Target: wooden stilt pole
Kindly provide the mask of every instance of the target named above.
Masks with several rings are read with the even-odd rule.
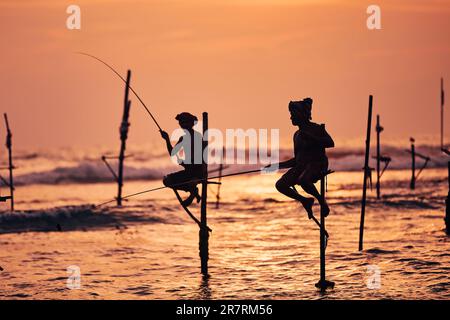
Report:
[[[223,167],[223,163],[222,162],[219,166],[219,176],[217,192],[216,197],[216,201],[215,208],[218,209],[219,209],[220,203],[220,197],[221,183]]]
[[[418,179],[423,170],[424,170],[431,159],[431,158],[422,154],[417,152],[415,148],[415,139],[411,137],[410,139],[411,145],[411,149],[405,151],[411,154],[411,176],[410,189],[414,191]],[[419,169],[418,173],[416,175],[416,158],[420,158],[424,160],[423,166]]]
[[[415,169],[415,147],[414,142],[416,141],[412,138],[410,138],[411,144],[411,151],[412,169],[412,173],[410,185],[410,189],[413,190],[415,189],[415,182],[416,178]]]
[[[359,251],[363,250],[363,237],[364,231],[365,209],[366,205],[367,185],[367,181],[371,173],[371,170],[369,166],[370,147],[371,135],[372,111],[373,100],[373,96],[371,94],[369,97],[368,118],[367,127],[366,143],[365,158],[364,169],[363,167],[364,172],[363,189],[362,200],[360,225],[359,242]]]
[[[444,145],[444,108],[445,98],[443,82],[443,78],[441,78],[441,150],[446,154],[450,156],[450,150],[446,149]],[[449,236],[450,234],[450,160],[448,163],[448,187],[449,189],[448,194],[446,200],[446,214],[445,218],[446,228],[446,232]]]
[[[10,129],[9,124],[8,118],[6,113],[4,113],[4,117],[7,131],[6,144],[6,146],[8,150],[8,157],[9,165],[8,163],[9,177],[10,199],[10,205],[11,211],[14,211],[14,190],[13,169],[14,169],[12,157],[12,134]]]
[[[208,149],[208,136],[207,132],[208,128],[208,115],[205,111],[202,116],[203,116],[203,133],[202,152],[203,180],[202,184],[201,205],[201,224],[199,232],[199,251],[201,262],[201,271],[204,276],[208,274],[209,243],[209,234],[207,226],[207,199],[208,181],[207,183],[208,173],[207,152],[204,151]]]
[[[320,220],[320,278],[319,282],[317,282],[315,286],[323,291],[329,288],[334,288],[335,283],[331,281],[326,280],[326,249],[327,243],[325,224],[325,216],[323,212],[322,206],[321,205]],[[325,183],[325,176],[323,176],[320,181],[320,189],[321,196],[324,200],[326,196]]]
[[[381,159],[381,149],[380,138],[380,134],[383,130],[383,127],[380,126],[380,117],[378,114],[377,117],[376,131],[377,135],[377,153],[376,160],[377,180],[376,185],[377,199],[381,199],[381,185],[380,181],[381,177],[381,169],[380,165]]]
[[[449,189],[448,194],[446,200],[446,215],[445,219],[446,225],[446,232],[449,236],[450,234],[450,160],[448,163],[448,187]]]
[[[125,90],[124,105],[124,110],[121,124],[120,129],[120,135],[121,145],[118,160],[119,158],[118,171],[118,176],[117,178],[118,186],[117,205],[120,206],[122,205],[122,199],[123,177],[123,169],[125,154],[126,146],[126,142],[128,135],[128,131],[130,123],[128,122],[131,103],[129,99],[129,88],[131,75],[131,71],[128,70],[127,74]]]
[[[441,115],[440,132],[441,136],[440,138],[441,150],[445,149],[444,148],[444,99],[445,101],[444,95],[444,91],[443,78],[441,78]]]
[[[440,131],[441,137],[440,141],[441,145],[441,151],[449,156],[450,156],[450,150],[444,147],[444,110],[445,96],[443,82],[443,78],[441,78],[441,122]],[[450,234],[450,160],[448,163],[448,187],[449,189],[447,197],[445,202],[446,204],[446,214],[444,219],[446,224],[446,232],[449,236]]]

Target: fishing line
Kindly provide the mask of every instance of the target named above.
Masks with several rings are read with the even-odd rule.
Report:
[[[170,187],[164,186],[146,190],[132,194],[122,197],[122,199],[126,199],[143,194],[155,191],[161,190],[167,188],[171,188],[191,183],[202,182],[206,179],[196,179],[180,183],[171,185]],[[257,170],[252,170],[222,175],[217,176],[209,177],[205,180],[210,180],[220,178],[241,175],[254,173],[266,171],[267,170],[261,169],[255,169]],[[93,207],[97,208],[102,206],[113,202],[117,199],[113,199],[95,206]]]
[[[84,55],[92,58],[98,61],[106,66],[111,70],[125,83],[126,83],[126,81],[114,68],[104,61],[97,57],[93,55],[87,53],[81,52],[76,52],[76,54]],[[152,119],[160,131],[162,131],[162,129],[157,121],[146,105],[140,97],[136,92],[131,86],[132,85],[128,85],[129,89],[133,92],[136,97],[140,102]]]

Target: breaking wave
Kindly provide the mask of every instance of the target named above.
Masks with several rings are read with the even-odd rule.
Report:
[[[86,161],[74,166],[62,167],[57,167],[53,169],[45,171],[29,173],[17,176],[16,181],[16,185],[39,184],[52,184],[75,183],[91,183],[110,182],[114,180],[114,177],[104,164],[100,162],[88,162]],[[145,179],[150,180],[159,179],[163,177],[168,170],[163,168],[159,169],[145,168],[137,168],[129,166],[124,166],[124,173],[127,180],[141,180]]]
[[[15,172],[15,181],[17,185],[34,184],[92,183],[114,181],[114,177],[98,156],[91,156],[101,154],[114,154],[110,150],[80,150],[63,150],[58,153],[54,150],[50,151],[17,152],[15,166],[19,167]],[[151,180],[160,179],[167,173],[179,170],[181,168],[175,164],[159,149],[142,148],[129,151],[134,155],[125,161],[124,176],[126,180]],[[338,147],[328,151],[330,166],[334,171],[360,171],[363,166],[364,158],[364,151],[362,147]],[[382,150],[382,154],[391,157],[390,169],[408,169],[411,164],[411,155],[403,148],[391,145],[385,145]],[[422,154],[428,156],[432,159],[428,164],[428,168],[439,168],[447,166],[447,157],[440,152],[438,147],[431,145],[417,145],[416,150]],[[241,169],[256,168],[263,165],[259,163],[252,165],[229,165],[224,173],[236,172]],[[293,152],[291,147],[280,149],[279,156],[281,161],[292,157]],[[421,167],[423,160],[417,158],[417,168]],[[117,168],[117,162],[112,159],[111,164],[112,168]],[[370,166],[375,167],[375,160],[371,157]],[[371,150],[371,155],[375,154],[375,150]]]
[[[68,206],[37,210],[31,210],[16,212],[5,212],[0,215],[0,233],[33,232],[55,232],[79,230],[85,231],[89,229],[110,228],[122,229],[134,223],[166,223],[161,217],[152,216],[138,212],[123,212],[106,209],[97,209],[91,205],[83,205],[79,206]]]

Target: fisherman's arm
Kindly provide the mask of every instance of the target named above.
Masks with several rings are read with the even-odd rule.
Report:
[[[323,136],[319,137],[315,137],[315,138],[323,148],[333,148],[335,145],[333,140],[329,134],[324,129],[324,133]]]
[[[186,168],[186,165],[185,165],[183,160],[180,158],[178,154],[181,150],[182,149],[186,148],[185,147],[183,144],[183,136],[182,136],[175,145],[174,145],[170,154],[171,157],[174,157],[174,155],[177,159],[178,164],[179,164],[185,168]]]
[[[324,129],[325,135],[323,139],[323,147],[326,148],[334,148],[335,146],[334,140],[332,138]]]
[[[279,163],[279,167],[280,169],[291,168],[295,166],[296,164],[296,160],[297,159],[294,158],[290,159],[286,161],[281,162]]]
[[[293,167],[296,165],[296,161],[295,158],[293,158],[286,161],[281,162],[277,164],[270,164],[266,166],[266,168],[275,167],[279,168],[280,169],[292,168]]]
[[[170,156],[171,154],[172,156],[172,152],[173,148],[170,141],[170,138],[167,132],[163,131],[161,131],[161,135],[164,140],[165,140],[167,149]]]
[[[326,132],[325,128],[323,128],[323,130],[322,135],[319,136],[315,135],[311,132],[306,130],[302,130],[303,135],[304,134],[313,140],[322,147],[325,148],[333,148],[335,145],[333,140],[330,135]]]

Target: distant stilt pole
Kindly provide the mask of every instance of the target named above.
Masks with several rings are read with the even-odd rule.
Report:
[[[317,282],[315,286],[323,291],[324,291],[328,288],[334,288],[335,283],[331,281],[326,280],[326,245],[327,238],[326,240],[325,221],[325,216],[323,213],[322,205],[321,207],[320,218],[320,278],[319,282]],[[326,196],[325,185],[325,176],[323,176],[320,181],[320,189],[321,196],[324,200]]]
[[[380,166],[381,158],[381,149],[380,138],[380,134],[383,130],[383,127],[380,126],[380,117],[378,114],[377,117],[376,131],[377,135],[377,153],[376,160],[377,180],[376,185],[377,199],[381,199],[381,186],[380,182],[381,176],[381,170]]]
[[[441,78],[441,129],[441,149],[445,154],[450,155],[450,150],[446,149],[444,145],[444,108],[445,98],[443,82],[443,78]],[[449,236],[450,234],[450,160],[448,163],[448,187],[449,189],[447,197],[445,202],[446,204],[446,214],[444,219],[446,224],[446,232]]]
[[[441,150],[448,155],[450,155],[450,154],[449,150],[445,148],[444,143],[444,108],[445,98],[443,82],[443,78],[441,78]],[[450,160],[448,163],[448,187],[449,189],[448,194],[446,200],[446,217],[445,215],[446,231],[449,236],[450,234]]]
[[[422,154],[417,152],[415,148],[415,139],[411,137],[410,139],[411,145],[411,149],[405,151],[411,154],[411,175],[410,190],[414,190],[419,177],[423,170],[424,170],[431,159],[431,158]],[[416,175],[416,158],[420,158],[424,160],[423,166],[419,169],[418,173]]]
[[[8,163],[9,169],[9,177],[10,199],[10,205],[11,211],[14,211],[14,193],[15,187],[14,189],[13,173],[14,165],[13,167],[12,152],[12,134],[10,129],[9,124],[8,118],[6,113],[4,113],[4,117],[7,131],[6,144],[6,146],[8,150],[8,157],[9,165]]]
[[[446,215],[445,219],[446,225],[446,231],[449,236],[450,234],[450,160],[448,163],[448,185],[449,191],[446,200]]]
[[[416,178],[415,169],[415,157],[416,159],[415,152],[415,147],[414,142],[416,141],[412,138],[410,138],[411,144],[411,156],[412,164],[411,169],[412,167],[412,173],[410,185],[410,189],[413,190],[415,189],[415,182]]]
[[[208,148],[208,138],[207,134],[208,126],[208,115],[205,111],[203,114],[203,133],[202,152],[203,180],[202,184],[201,205],[201,226],[199,232],[199,251],[201,262],[201,271],[203,275],[208,275],[209,244],[209,234],[207,226],[207,193],[208,185],[207,181],[208,175],[208,165],[206,156],[207,152],[203,152]]]
[[[118,158],[119,162],[117,182],[118,182],[118,186],[117,205],[120,206],[122,205],[122,199],[123,177],[123,167],[125,156],[126,145],[126,141],[128,136],[128,131],[130,123],[128,122],[131,103],[129,99],[129,90],[131,74],[131,70],[128,70],[127,74],[125,90],[124,105],[124,110],[121,124],[120,129],[120,136],[121,144],[119,156]]]
[[[219,209],[220,203],[220,196],[221,184],[223,168],[224,150],[223,152],[222,155],[222,160],[219,166],[219,178],[218,182],[219,182],[217,190],[216,199],[215,209]]]
[[[444,91],[443,78],[441,78],[441,118],[440,129],[441,137],[440,135],[441,150],[445,149],[444,148],[444,108],[445,96]]]
[[[373,100],[373,96],[371,95],[369,96],[368,119],[367,126],[366,145],[365,156],[364,169],[363,190],[361,206],[360,232],[359,235],[359,251],[363,250],[363,237],[364,231],[365,209],[366,205],[367,185],[367,181],[371,173],[371,170],[369,166],[370,147],[371,135],[372,112]]]

